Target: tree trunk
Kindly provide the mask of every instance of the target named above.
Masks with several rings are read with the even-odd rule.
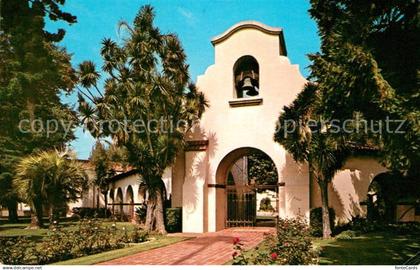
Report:
[[[107,209],[108,211],[107,205],[108,207],[108,200],[107,195],[108,191],[104,191],[106,192],[102,193],[104,196],[104,205],[105,203],[104,212],[105,210],[104,215],[105,216],[103,217],[108,218]]]
[[[11,223],[16,223],[18,221],[17,206],[17,202],[15,201],[11,202],[9,202],[7,206],[8,210],[8,221]]]
[[[328,182],[324,180],[322,181],[318,181],[321,191],[322,212],[323,232],[323,237],[324,239],[331,238],[331,231],[330,218],[328,206]]]
[[[60,217],[60,207],[56,207],[55,205],[51,204],[50,207],[50,213],[49,218],[50,226],[54,225],[54,222],[57,222],[58,224]]]
[[[52,226],[54,221],[54,210],[55,212],[54,208],[55,208],[53,204],[51,204],[50,207],[49,220],[50,226]]]
[[[154,191],[149,193],[149,197],[147,203],[147,210],[146,219],[145,226],[146,224],[146,229],[150,231],[154,231],[162,234],[166,233],[164,221],[163,202],[163,183],[154,189]]]
[[[95,193],[97,193],[96,200],[96,208],[99,209],[100,205],[99,203],[100,199],[100,193],[99,188],[97,188],[97,192]]]
[[[31,222],[29,226],[26,228],[31,229],[38,229],[43,227],[43,223],[42,219],[43,215],[42,204],[39,202],[34,202],[33,207],[31,207]]]

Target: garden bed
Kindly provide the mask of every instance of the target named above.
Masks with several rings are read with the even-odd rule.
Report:
[[[25,229],[25,224],[9,224],[0,226],[0,243],[2,247],[0,251],[0,262],[6,264],[46,264],[90,255],[116,249],[121,249],[132,243],[138,243],[145,242],[148,238],[148,234],[144,231],[130,223],[123,223],[101,222],[97,220],[84,220],[77,223],[63,223],[59,225],[55,225],[47,229]]]

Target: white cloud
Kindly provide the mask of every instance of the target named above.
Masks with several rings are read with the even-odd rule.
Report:
[[[178,13],[186,19],[187,23],[191,25],[195,24],[196,20],[196,18],[192,12],[184,8],[180,7],[177,8]]]

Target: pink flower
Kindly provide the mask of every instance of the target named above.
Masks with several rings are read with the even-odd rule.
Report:
[[[236,252],[235,250],[232,254],[232,257],[235,258],[238,254],[237,250]]]
[[[286,241],[284,244],[285,247],[288,247],[289,245],[288,241],[287,243]]]
[[[277,253],[272,253],[271,255],[271,259],[274,260],[276,260],[278,256]]]
[[[233,244],[235,245],[239,243],[240,241],[241,240],[237,237],[236,236],[233,240]]]

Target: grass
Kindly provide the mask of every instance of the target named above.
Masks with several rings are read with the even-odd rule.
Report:
[[[147,242],[136,244],[131,244],[130,246],[120,249],[113,250],[105,252],[92,255],[69,260],[56,263],[53,265],[91,265],[100,263],[130,255],[149,250],[165,246],[188,239],[189,238],[183,237],[177,237],[173,236],[169,237],[162,236],[155,239],[151,240]]]
[[[361,235],[350,240],[324,239],[318,239],[314,240],[314,246],[322,248],[320,264],[329,265],[395,265],[402,264],[410,258],[420,251],[420,234],[398,235],[388,232],[377,232]]]

